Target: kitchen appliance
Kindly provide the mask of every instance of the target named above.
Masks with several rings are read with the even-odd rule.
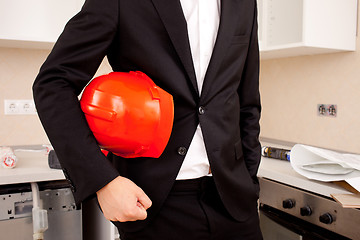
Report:
[[[344,208],[338,203],[331,198],[299,188],[272,180],[265,178],[259,178],[261,188],[259,202],[261,228],[265,240],[347,240],[351,239],[360,240],[360,232],[359,228],[360,218],[360,209],[350,208]]]
[[[77,208],[74,201],[73,196],[67,181],[53,181],[49,182],[38,182],[40,193],[40,199],[42,203],[42,208],[47,210],[48,214],[48,228],[44,234],[44,240],[82,240],[82,210]],[[18,184],[4,185],[0,186],[0,230],[1,234],[0,239],[19,240],[33,240],[33,234],[32,213],[33,201],[30,183]]]

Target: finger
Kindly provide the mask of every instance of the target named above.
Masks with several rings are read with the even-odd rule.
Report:
[[[147,209],[151,207],[152,203],[152,202],[148,196],[144,193],[142,193],[142,195],[141,193],[139,197],[138,195],[138,202],[145,208],[143,209]]]
[[[126,210],[128,211],[124,213],[117,216],[117,221],[123,222],[128,221],[130,221],[143,220],[147,218],[147,213],[145,208],[139,203],[138,203],[130,209]]]
[[[147,212],[143,205],[140,203],[137,204],[138,208],[138,211],[137,220],[145,220],[147,217]]]

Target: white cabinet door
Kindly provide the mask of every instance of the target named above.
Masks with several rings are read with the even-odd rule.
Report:
[[[7,47],[24,47],[47,48],[51,47],[62,31],[67,21],[80,10],[84,0],[0,0],[0,46]]]
[[[354,51],[356,47],[357,7],[357,0],[258,0],[259,18],[259,35],[261,55],[262,59],[284,57],[345,51]]]

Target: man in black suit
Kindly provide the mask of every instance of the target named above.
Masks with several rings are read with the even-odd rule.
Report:
[[[259,127],[260,101],[258,81],[259,73],[259,58],[257,32],[256,0],[87,0],[79,14],[70,20],[41,69],[33,87],[35,101],[40,119],[61,163],[64,173],[71,184],[77,204],[96,196],[106,218],[113,221],[119,229],[122,239],[261,239],[257,213],[258,183],[256,175],[260,159]],[[157,85],[172,95],[174,100],[174,120],[172,133],[167,146],[161,156],[156,159],[147,158],[125,159],[110,153],[107,158],[102,154],[81,110],[77,97],[95,73],[105,55],[115,72],[141,71],[148,75]]]

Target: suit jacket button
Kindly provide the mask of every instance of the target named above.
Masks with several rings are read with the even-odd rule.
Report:
[[[182,156],[186,155],[187,149],[184,147],[179,147],[178,150],[178,154]]]
[[[205,113],[205,108],[202,106],[200,106],[198,110],[199,114],[202,115]]]

